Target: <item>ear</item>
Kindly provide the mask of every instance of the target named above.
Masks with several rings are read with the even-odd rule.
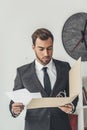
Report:
[[[32,43],[32,48],[34,51],[35,47]]]

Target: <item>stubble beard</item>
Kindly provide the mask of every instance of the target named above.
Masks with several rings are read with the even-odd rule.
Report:
[[[44,57],[41,59],[39,58],[37,54],[36,53],[36,57],[39,63],[43,64],[41,65],[46,65],[50,62],[52,57],[46,56],[48,57]]]

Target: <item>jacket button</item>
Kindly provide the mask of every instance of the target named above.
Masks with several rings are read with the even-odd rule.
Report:
[[[50,118],[50,115],[48,115],[48,118]]]

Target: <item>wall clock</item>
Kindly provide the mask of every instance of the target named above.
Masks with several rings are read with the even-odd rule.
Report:
[[[87,61],[87,13],[81,12],[79,13],[74,14],[67,19],[63,27],[62,34],[62,40],[64,47],[66,51],[72,58],[77,59],[80,57],[81,57],[82,61]]]

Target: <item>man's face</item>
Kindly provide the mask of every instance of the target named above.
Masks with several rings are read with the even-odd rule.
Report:
[[[37,61],[43,65],[45,65],[49,63],[52,57],[53,51],[53,43],[51,38],[50,38],[46,40],[42,40],[38,38],[36,40],[35,47],[33,44],[32,47],[36,55],[36,59],[39,60]]]

